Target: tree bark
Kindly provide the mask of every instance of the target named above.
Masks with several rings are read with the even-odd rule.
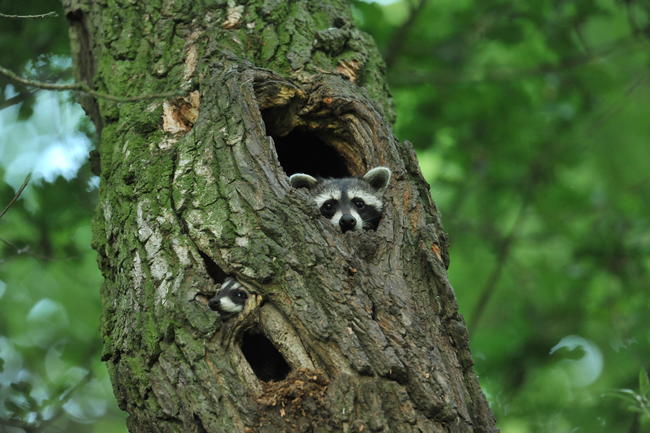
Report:
[[[130,432],[495,432],[494,421],[472,369],[466,329],[447,278],[447,241],[411,145],[396,140],[391,131],[393,113],[383,74],[383,64],[370,38],[355,28],[345,0],[295,1],[200,1],[64,0],[79,80],[109,94],[129,97],[177,91],[184,96],[127,103],[85,97],[82,102],[100,133],[97,170],[101,172],[100,199],[94,223],[94,244],[105,280],[102,288],[104,359],[107,364],[120,408],[127,411]],[[376,165],[390,166],[394,175],[385,197],[385,213],[377,231],[342,234],[318,213],[304,192],[290,187],[286,176],[298,171],[323,176],[361,175]],[[225,322],[207,307],[207,300],[227,275],[234,276],[254,293],[242,314]]]

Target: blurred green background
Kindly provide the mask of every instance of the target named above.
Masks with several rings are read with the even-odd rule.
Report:
[[[413,142],[451,241],[450,277],[471,334],[471,345],[481,383],[503,432],[650,432],[650,390],[645,373],[650,364],[650,46],[650,2],[631,0],[544,0],[523,2],[494,0],[403,0],[394,2],[352,2],[356,23],[373,36],[386,59],[388,79],[397,111],[396,136]],[[20,432],[19,425],[30,431],[125,432],[124,415],[116,408],[107,374],[99,359],[99,288],[101,280],[90,245],[90,221],[96,201],[97,179],[91,175],[86,157],[94,139],[91,125],[69,95],[44,92],[13,85],[0,76],[0,212],[31,171],[33,179],[19,201],[0,219],[0,432]],[[67,30],[60,10],[57,18],[23,20],[0,17],[0,65],[36,79],[61,82],[71,78]],[[60,6],[43,0],[0,1],[1,14],[44,13]]]

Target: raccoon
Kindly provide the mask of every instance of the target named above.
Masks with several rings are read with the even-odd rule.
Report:
[[[238,282],[233,277],[227,277],[214,297],[210,299],[208,304],[210,309],[217,311],[225,318],[235,315],[243,311],[244,308],[249,295],[248,291]]]
[[[379,166],[370,170],[361,178],[352,177],[327,179],[315,178],[307,174],[297,173],[290,176],[290,184],[296,188],[308,188],[322,215],[341,228],[341,232],[367,230],[375,230],[382,215],[383,205],[382,194],[391,179],[391,170],[386,167]]]

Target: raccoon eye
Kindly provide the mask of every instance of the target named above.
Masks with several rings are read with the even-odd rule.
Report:
[[[353,204],[359,209],[360,209],[364,208],[365,204],[365,203],[363,200],[359,198],[356,198],[352,200]]]
[[[321,211],[328,212],[332,211],[334,208],[337,202],[337,201],[332,199],[325,202],[321,207]]]
[[[245,300],[246,298],[247,300],[248,295],[246,292],[242,291],[236,291],[233,295],[237,298]]]

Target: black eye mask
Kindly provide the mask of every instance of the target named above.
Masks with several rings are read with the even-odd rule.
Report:
[[[233,277],[228,277],[222,284],[214,297],[210,299],[209,306],[212,310],[217,311],[223,316],[226,317],[239,313],[244,310],[245,305],[249,295],[248,291],[238,282]]]
[[[304,173],[297,173],[290,176],[290,183],[295,188],[308,188],[322,216],[328,219],[340,228],[343,233],[349,230],[375,230],[382,216],[383,206],[382,196],[391,178],[391,172],[389,168],[379,166],[370,170],[361,178],[352,177],[328,179],[316,178]]]

